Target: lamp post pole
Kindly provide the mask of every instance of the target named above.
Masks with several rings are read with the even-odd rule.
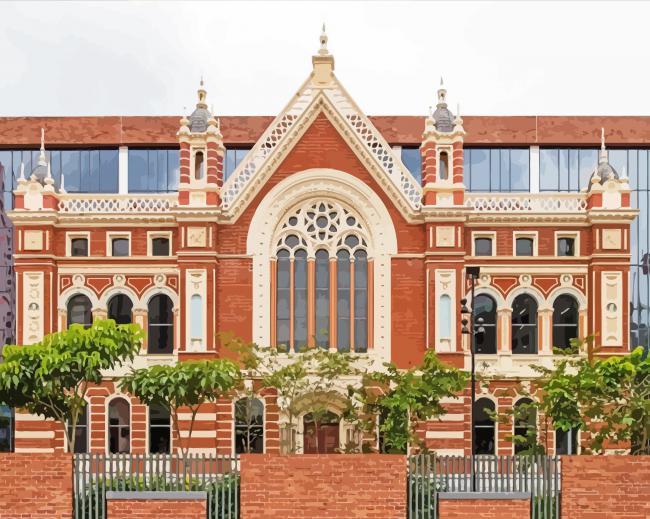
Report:
[[[479,322],[479,327],[475,330],[475,284],[480,272],[480,267],[466,267],[466,274],[471,278],[471,310],[466,307],[467,300],[465,298],[461,299],[461,315],[465,315],[469,316],[469,321],[465,316],[461,320],[462,326],[461,333],[470,335],[471,378],[471,398],[470,421],[471,443],[471,473],[472,491],[476,492],[476,479],[474,457],[476,446],[476,441],[474,433],[474,411],[476,396],[476,388],[475,359],[476,334],[485,331]]]

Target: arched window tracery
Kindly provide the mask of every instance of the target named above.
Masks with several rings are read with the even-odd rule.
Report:
[[[273,319],[275,344],[296,351],[302,348],[315,346],[346,351],[366,352],[371,343],[372,301],[372,261],[367,233],[360,219],[353,211],[334,201],[313,200],[302,205],[287,215],[281,224],[275,240],[274,260],[274,312]]]

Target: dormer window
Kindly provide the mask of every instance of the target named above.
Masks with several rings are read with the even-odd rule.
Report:
[[[204,178],[204,172],[205,166],[204,155],[202,151],[198,151],[195,153],[194,166],[195,180],[200,180]]]
[[[439,180],[447,180],[449,176],[449,157],[447,152],[441,152],[439,158]]]

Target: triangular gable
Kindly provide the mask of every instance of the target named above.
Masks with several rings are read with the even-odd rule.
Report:
[[[378,183],[386,192],[406,219],[412,221],[420,211],[423,190],[380,133],[349,96],[336,77],[332,73],[332,79],[325,85],[315,83],[312,75],[302,86],[288,105],[275,119],[225,183],[221,191],[222,214],[227,220],[234,221],[241,215],[259,189],[268,179],[318,115],[324,113]]]

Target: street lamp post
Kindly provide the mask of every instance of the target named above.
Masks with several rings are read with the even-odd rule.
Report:
[[[476,448],[476,442],[474,432],[474,424],[473,419],[476,396],[475,354],[476,352],[476,335],[485,331],[482,326],[483,318],[475,319],[475,288],[476,280],[480,273],[480,266],[466,267],[466,273],[469,277],[471,281],[471,309],[466,308],[467,300],[466,298],[461,299],[461,315],[463,316],[461,320],[461,334],[470,335],[471,378],[471,401],[470,420],[471,442],[471,471],[472,491],[476,491],[476,484],[474,460],[474,456]]]

